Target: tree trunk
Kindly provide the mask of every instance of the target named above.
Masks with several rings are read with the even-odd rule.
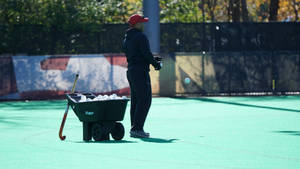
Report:
[[[215,22],[215,14],[214,16],[216,6],[217,4],[217,0],[213,0],[213,7],[211,11],[211,16],[212,22]]]
[[[199,9],[200,8],[202,12],[202,22],[205,23],[205,15],[204,2],[202,1],[200,1],[198,5]]]
[[[298,11],[297,6],[296,8],[297,3],[296,5],[296,0],[293,0],[293,6],[295,14],[295,21],[298,21],[299,20]]]
[[[212,22],[216,21],[215,20],[215,16],[214,13],[216,5],[216,0],[207,0],[207,3],[209,10],[211,21]]]
[[[242,10],[242,18],[244,22],[248,22],[249,20],[249,16],[247,6],[247,1],[245,0],[241,0]]]
[[[240,22],[240,0],[232,0],[233,4],[232,2],[233,5],[232,8],[233,6],[232,11],[232,18],[233,22]]]
[[[269,15],[269,21],[277,21],[277,18],[279,6],[279,0],[271,0],[270,4]]]
[[[233,1],[232,0],[228,0],[228,4],[229,2],[227,10],[228,14],[228,21],[229,23],[232,19],[232,13],[233,5]]]
[[[198,10],[196,10],[198,9],[194,10],[194,14],[196,23],[198,23],[199,22],[198,17]],[[195,2],[192,2],[192,5],[195,6]]]

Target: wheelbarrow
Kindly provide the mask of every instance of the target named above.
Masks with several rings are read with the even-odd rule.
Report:
[[[110,139],[109,135],[111,135],[114,140],[120,140],[124,137],[125,131],[124,127],[121,122],[124,118],[125,113],[127,105],[129,99],[107,100],[100,100],[92,101],[80,102],[81,96],[85,95],[88,100],[88,98],[93,99],[97,96],[91,93],[72,93],[70,94],[66,94],[69,106],[71,107],[76,115],[83,124],[83,141],[89,141],[93,138],[96,141],[101,141]]]

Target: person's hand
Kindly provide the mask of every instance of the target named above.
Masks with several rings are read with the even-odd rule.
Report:
[[[154,55],[154,61],[155,59],[154,63],[155,62],[153,65],[155,69],[156,70],[160,70],[162,67],[162,57],[161,57],[158,55]]]
[[[157,65],[155,66],[155,70],[160,70],[162,67],[162,62],[159,61]]]

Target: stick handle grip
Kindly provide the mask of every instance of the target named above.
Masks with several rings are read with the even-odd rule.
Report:
[[[73,86],[71,92],[72,93],[74,93],[76,85],[79,75],[80,74],[76,74],[75,80],[73,84]]]

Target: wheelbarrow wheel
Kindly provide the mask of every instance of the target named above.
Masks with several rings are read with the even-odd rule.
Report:
[[[94,123],[92,127],[92,136],[95,141],[99,141],[103,140],[103,134],[104,134],[103,130],[102,125],[98,123]]]
[[[114,140],[122,140],[122,138],[123,138],[125,134],[125,130],[123,125],[121,123],[117,122],[116,122],[113,129],[112,128],[111,136],[112,136]]]

